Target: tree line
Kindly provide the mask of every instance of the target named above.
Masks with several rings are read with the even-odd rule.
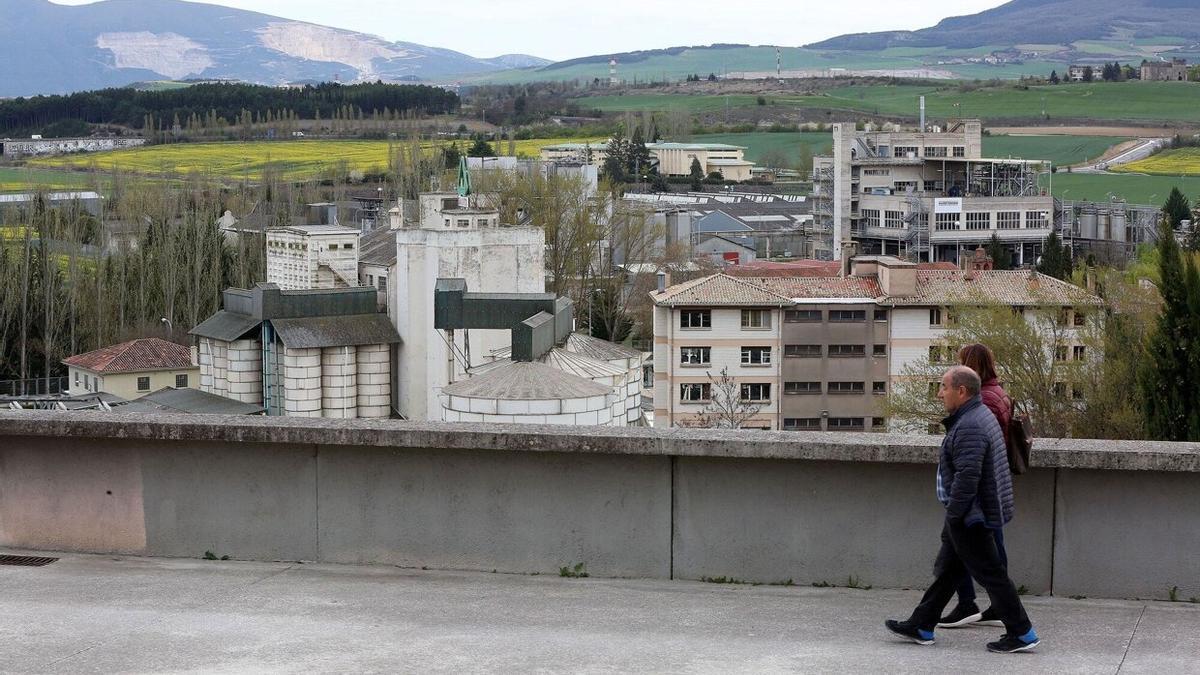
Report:
[[[149,119],[166,120],[236,120],[248,113],[265,119],[268,114],[304,119],[327,119],[351,110],[367,115],[415,111],[426,114],[444,114],[457,110],[460,102],[457,94],[442,88],[424,85],[400,85],[377,83],[346,85],[326,83],[295,88],[286,88],[234,83],[205,83],[167,91],[142,91],[129,88],[114,88],[73,93],[68,95],[37,96],[0,102],[0,134],[33,131],[72,120],[93,124],[111,124],[142,129]]]

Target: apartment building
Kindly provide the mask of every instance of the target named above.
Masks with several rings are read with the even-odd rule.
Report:
[[[1039,176],[1050,172],[1049,161],[982,157],[982,123],[977,120],[960,120],[936,131],[880,132],[857,131],[849,124],[833,124],[833,155],[814,159],[814,228],[830,237],[829,252],[838,257],[845,242],[858,241],[862,253],[892,255],[918,260],[955,262],[994,235],[1011,250],[1018,266],[1036,260],[1043,241],[1056,226],[1054,199],[1038,186]],[[1124,241],[1125,230],[1111,235]]]
[[[654,397],[656,426],[695,425],[714,402],[714,378],[724,369],[736,383],[741,401],[761,409],[742,426],[761,429],[870,431],[888,428],[880,406],[908,366],[929,357],[945,358],[948,352],[944,343],[956,308],[1002,304],[1032,320],[1037,309],[1050,308],[1059,311],[1068,326],[1062,344],[1046,358],[1079,359],[1088,357],[1080,332],[1087,316],[1102,306],[1101,299],[1075,286],[1032,271],[993,271],[984,265],[965,270],[926,267],[889,256],[859,256],[845,262],[840,276],[736,277],[719,274],[660,289],[650,295],[655,304]]]

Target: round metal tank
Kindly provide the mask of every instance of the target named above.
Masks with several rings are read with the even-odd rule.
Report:
[[[445,386],[440,397],[443,408],[443,420],[451,422],[478,422],[540,424],[556,424],[576,426],[612,425],[614,397],[613,387],[561,371],[548,365],[537,362],[496,361],[471,378]]]
[[[1115,241],[1123,242],[1126,241],[1127,223],[1127,213],[1123,210],[1114,210],[1111,215],[1111,231],[1110,238]]]
[[[1102,210],[1098,212],[1097,223],[1097,239],[1106,240],[1110,239],[1110,226],[1111,222],[1109,210]]]
[[[1079,219],[1079,237],[1086,239],[1097,239],[1097,213],[1095,209],[1091,207],[1083,207],[1080,212]]]

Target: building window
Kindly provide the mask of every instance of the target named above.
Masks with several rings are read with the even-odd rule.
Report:
[[[821,418],[784,418],[783,423],[783,430],[789,430],[793,431],[802,430],[820,430],[821,426]]]
[[[844,431],[851,430],[864,430],[864,418],[840,417],[829,417],[827,424],[827,430],[833,431],[838,430]]]
[[[830,322],[860,322],[866,320],[866,310],[830,310],[829,315]]]
[[[1003,211],[997,213],[997,229],[1019,229],[1021,213],[1018,211]]]
[[[137,377],[137,391],[150,391],[150,377],[148,376]]]
[[[930,308],[929,313],[929,324],[932,326],[939,326],[943,325],[942,312],[940,308]]]
[[[880,381],[873,382],[872,393],[875,395],[886,395],[887,391],[886,382]]]
[[[73,371],[74,381],[74,386],[79,388],[80,384],[80,379],[79,372],[77,371]]]
[[[649,388],[654,386],[654,369],[652,364],[644,364],[643,369],[642,384],[644,388]]]
[[[873,347],[873,357],[885,357],[887,354],[887,348],[886,344],[874,344]]]
[[[744,329],[769,329],[771,326],[771,310],[759,309],[755,310],[742,310],[741,315],[741,327]]]
[[[457,219],[456,221],[457,227],[461,228],[465,228],[469,227],[470,223],[470,219]]]
[[[681,348],[681,365],[709,365],[711,362],[711,347],[704,346],[702,347],[685,347]]]
[[[680,401],[684,403],[689,403],[708,402],[710,399],[710,383],[687,383],[681,385]]]
[[[895,211],[889,210],[885,212],[885,217],[883,225],[886,228],[901,228],[904,226],[903,219],[903,213],[900,211]]]
[[[784,354],[785,358],[819,358],[822,354],[822,345],[818,344],[805,344],[795,345],[784,345]]]
[[[744,402],[769,402],[771,385],[768,383],[745,383],[741,385],[741,400]]]
[[[711,310],[685,310],[680,313],[680,327],[684,329],[690,329],[711,328]]]
[[[188,388],[188,374],[177,374],[175,377],[175,388]]]
[[[881,211],[876,209],[865,209],[861,211],[862,227],[880,227],[881,223]]]
[[[872,417],[872,428],[878,430],[882,429],[886,429],[887,425],[887,419],[884,417]]]
[[[1062,397],[1065,396],[1067,391],[1066,384],[1062,382],[1054,382],[1052,388],[1052,393],[1056,396]]]
[[[1073,325],[1076,327],[1081,327],[1085,326],[1086,322],[1086,315],[1080,311],[1076,310],[1073,316]]]
[[[771,347],[742,347],[741,352],[741,363],[744,365],[769,365],[771,362]]]
[[[793,323],[802,322],[818,322],[822,321],[822,310],[785,310],[784,318],[785,322]]]
[[[784,382],[784,391],[785,395],[816,394],[821,394],[821,383],[817,381],[799,382]]]
[[[1031,229],[1041,228],[1043,229],[1048,227],[1048,212],[1044,211],[1026,211],[1026,228]]]
[[[897,158],[918,157],[918,148],[914,146],[896,146],[894,150],[894,156]]]
[[[991,229],[991,212],[967,212],[965,220],[965,230],[986,230]]]
[[[924,149],[924,156],[927,158],[943,158],[947,157],[947,147],[943,146],[926,146]]]
[[[367,285],[369,286],[373,286],[375,285],[374,276],[369,274],[367,276]]]
[[[1072,356],[1073,360],[1080,361],[1084,360],[1086,357],[1086,347],[1077,345],[1073,347]]]
[[[955,230],[959,229],[959,213],[935,213],[935,229],[939,231]]]
[[[838,357],[842,358],[853,357],[861,357],[865,356],[865,346],[854,344],[837,344],[829,346],[829,356],[832,358]]]
[[[965,158],[965,146],[954,146],[952,152],[952,156],[956,158]]]
[[[883,309],[878,309],[874,311],[874,320],[877,322],[886,322],[888,319],[888,314],[887,310]]]
[[[1055,347],[1055,361],[1066,361],[1068,352],[1066,346],[1059,345]]]
[[[932,180],[925,180],[923,184],[924,190],[928,192],[941,192],[943,185],[942,181]]]
[[[862,394],[865,390],[865,386],[863,382],[849,382],[844,381],[840,382],[828,382],[827,394]]]
[[[387,290],[387,277],[383,276],[379,276],[377,279],[377,285],[378,291],[386,294]]]

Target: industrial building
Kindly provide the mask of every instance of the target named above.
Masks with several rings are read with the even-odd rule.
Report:
[[[335,203],[309,204],[308,223],[288,226],[267,228],[266,235],[267,282],[286,290],[324,289],[358,286],[358,241],[360,232],[357,228],[344,227],[338,224]]]
[[[350,418],[387,418],[393,411],[394,348],[401,340],[386,316],[377,311],[375,289],[359,288],[289,291],[269,283],[250,289],[225,289],[222,309],[194,328],[201,391],[264,407],[268,415]]]
[[[889,132],[857,131],[849,124],[833,124],[833,156],[815,158],[813,198],[814,230],[828,239],[830,252],[839,256],[844,242],[855,241],[864,254],[896,255],[913,261],[957,261],[994,236],[1012,252],[1016,266],[1034,264],[1045,240],[1052,231],[1085,247],[1114,244],[1130,252],[1137,243],[1153,240],[1157,208],[1132,206],[1119,201],[1108,205],[1064,204],[1048,194],[1053,178],[1049,161],[982,157],[982,123],[971,119],[951,122],[946,129],[921,124],[923,131]],[[1108,213],[1107,227],[1085,228],[1083,214]]]
[[[665,176],[686,176],[690,174],[693,160],[699,161],[705,176],[715,173],[730,181],[749,181],[754,164],[744,158],[745,147],[718,143],[690,143],[657,142],[645,144],[660,173]],[[540,151],[541,159],[548,161],[565,161],[585,163],[600,167],[607,157],[607,141],[595,143],[567,143],[544,146]]]
[[[718,394],[714,380],[724,368],[737,386],[738,403],[754,414],[741,424],[746,428],[794,430],[880,430],[888,428],[880,404],[903,376],[905,367],[944,350],[943,341],[955,307],[994,304],[1010,307],[1031,320],[1038,309],[1055,309],[1068,322],[1060,352],[1068,359],[1088,358],[1083,330],[1088,316],[1098,316],[1103,300],[1081,288],[1032,271],[996,271],[982,257],[967,269],[931,269],[890,256],[846,256],[840,276],[737,277],[717,274],[670,286],[661,278],[659,290],[650,294],[654,304],[654,418],[656,426],[686,426],[698,423]]]

